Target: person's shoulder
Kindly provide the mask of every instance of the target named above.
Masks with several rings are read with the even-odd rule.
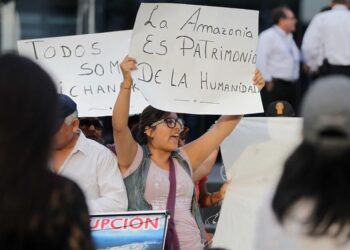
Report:
[[[323,27],[328,24],[335,25],[333,24],[337,23],[342,25],[343,20],[344,21],[342,18],[350,17],[350,11],[344,10],[338,10],[330,9],[332,10],[327,10],[316,14],[312,19],[311,21],[312,23],[316,23]]]
[[[87,152],[88,150],[90,154],[91,153],[100,153],[109,155],[114,156],[113,152],[108,148],[104,145],[97,142],[91,139],[86,138],[85,144]]]
[[[328,10],[323,12],[317,13],[314,17],[314,19],[321,19],[327,16],[329,16],[333,14],[335,12],[331,10]]]
[[[261,32],[259,36],[259,39],[272,39],[275,35],[274,28],[272,27],[269,28]]]
[[[261,33],[268,34],[274,33],[273,34],[275,33],[275,29],[279,27],[276,25],[272,25],[272,26],[262,31]]]
[[[346,19],[350,18],[350,10],[344,9],[339,9],[337,10],[325,11],[328,13],[328,17],[332,19],[332,20],[336,20],[340,22],[345,21],[340,19],[344,18]]]
[[[324,11],[316,14],[311,20],[312,23],[318,23],[326,20],[324,19],[332,15],[333,11],[332,13],[332,10],[326,10],[328,11]]]

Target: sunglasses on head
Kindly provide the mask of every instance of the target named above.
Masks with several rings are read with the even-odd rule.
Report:
[[[157,126],[157,125],[162,123],[166,123],[166,125],[170,128],[175,128],[177,123],[180,125],[181,132],[184,128],[184,121],[180,118],[165,118],[160,120],[156,122],[155,122],[149,126],[152,127]]]
[[[98,120],[82,119],[80,121],[80,127],[85,128],[87,128],[91,126],[92,125],[97,129],[101,129],[103,127],[102,122]]]

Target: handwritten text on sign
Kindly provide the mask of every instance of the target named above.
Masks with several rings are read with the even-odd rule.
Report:
[[[18,41],[18,49],[20,53],[28,56],[34,59],[50,72],[57,83],[59,92],[66,94],[74,99],[78,105],[79,116],[107,116],[112,114],[113,106],[119,91],[119,85],[122,80],[122,76],[119,65],[124,57],[128,53],[131,31],[119,31],[106,33],[83,35],[27,40]],[[130,113],[140,113],[147,104],[137,87],[134,84]]]
[[[178,112],[204,114],[238,114],[262,112],[262,107],[258,89],[252,85],[252,81],[256,60],[256,49],[258,30],[258,11],[201,6],[174,4],[156,4],[142,3],[135,22],[130,49],[130,55],[136,58],[138,62],[138,69],[135,73],[134,78],[142,92],[150,104],[160,109]]]

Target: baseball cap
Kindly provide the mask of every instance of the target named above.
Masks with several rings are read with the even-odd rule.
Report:
[[[58,117],[59,124],[61,125],[66,117],[72,114],[77,110],[77,106],[75,102],[68,96],[63,94],[58,94],[58,104],[59,108]]]
[[[308,142],[322,146],[333,148],[350,146],[350,78],[343,76],[334,76],[336,75],[321,78],[314,83],[306,94],[302,104],[301,113],[304,118],[303,130],[304,138]]]

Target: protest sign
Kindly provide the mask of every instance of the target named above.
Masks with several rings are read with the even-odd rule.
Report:
[[[88,116],[107,116],[111,115],[114,104],[119,91],[119,86],[122,80],[122,76],[119,65],[128,52],[129,45],[131,34],[131,30],[123,31],[83,35],[23,40],[17,42],[19,54],[31,57],[48,71],[52,75],[58,86],[58,91],[71,97],[78,104],[79,117]],[[139,113],[148,105],[138,88],[134,85],[132,91],[132,95],[130,111],[131,114]]]
[[[138,65],[138,69],[134,74],[134,79],[150,104],[159,109],[175,112],[205,114],[240,114],[257,113],[263,111],[258,88],[252,85],[252,79],[254,74],[256,59],[256,47],[258,36],[258,11],[238,9],[202,6],[196,5],[142,3],[138,12],[133,31],[130,48],[130,55],[136,58]]]
[[[130,212],[110,214],[91,215],[90,220],[90,224],[92,235],[96,250],[109,249],[147,249],[162,250],[164,246],[165,236],[168,220],[168,215],[166,211],[144,211],[140,212]]]
[[[229,249],[237,249],[252,250],[255,237],[255,229],[258,212],[261,203],[266,195],[277,183],[285,161],[292,152],[301,141],[301,136],[302,118],[279,118],[243,118],[237,127],[229,137],[225,139],[221,146],[221,151],[228,178],[232,180],[227,190],[223,204],[221,208],[220,216],[214,237],[213,245],[216,247],[223,247]]]

